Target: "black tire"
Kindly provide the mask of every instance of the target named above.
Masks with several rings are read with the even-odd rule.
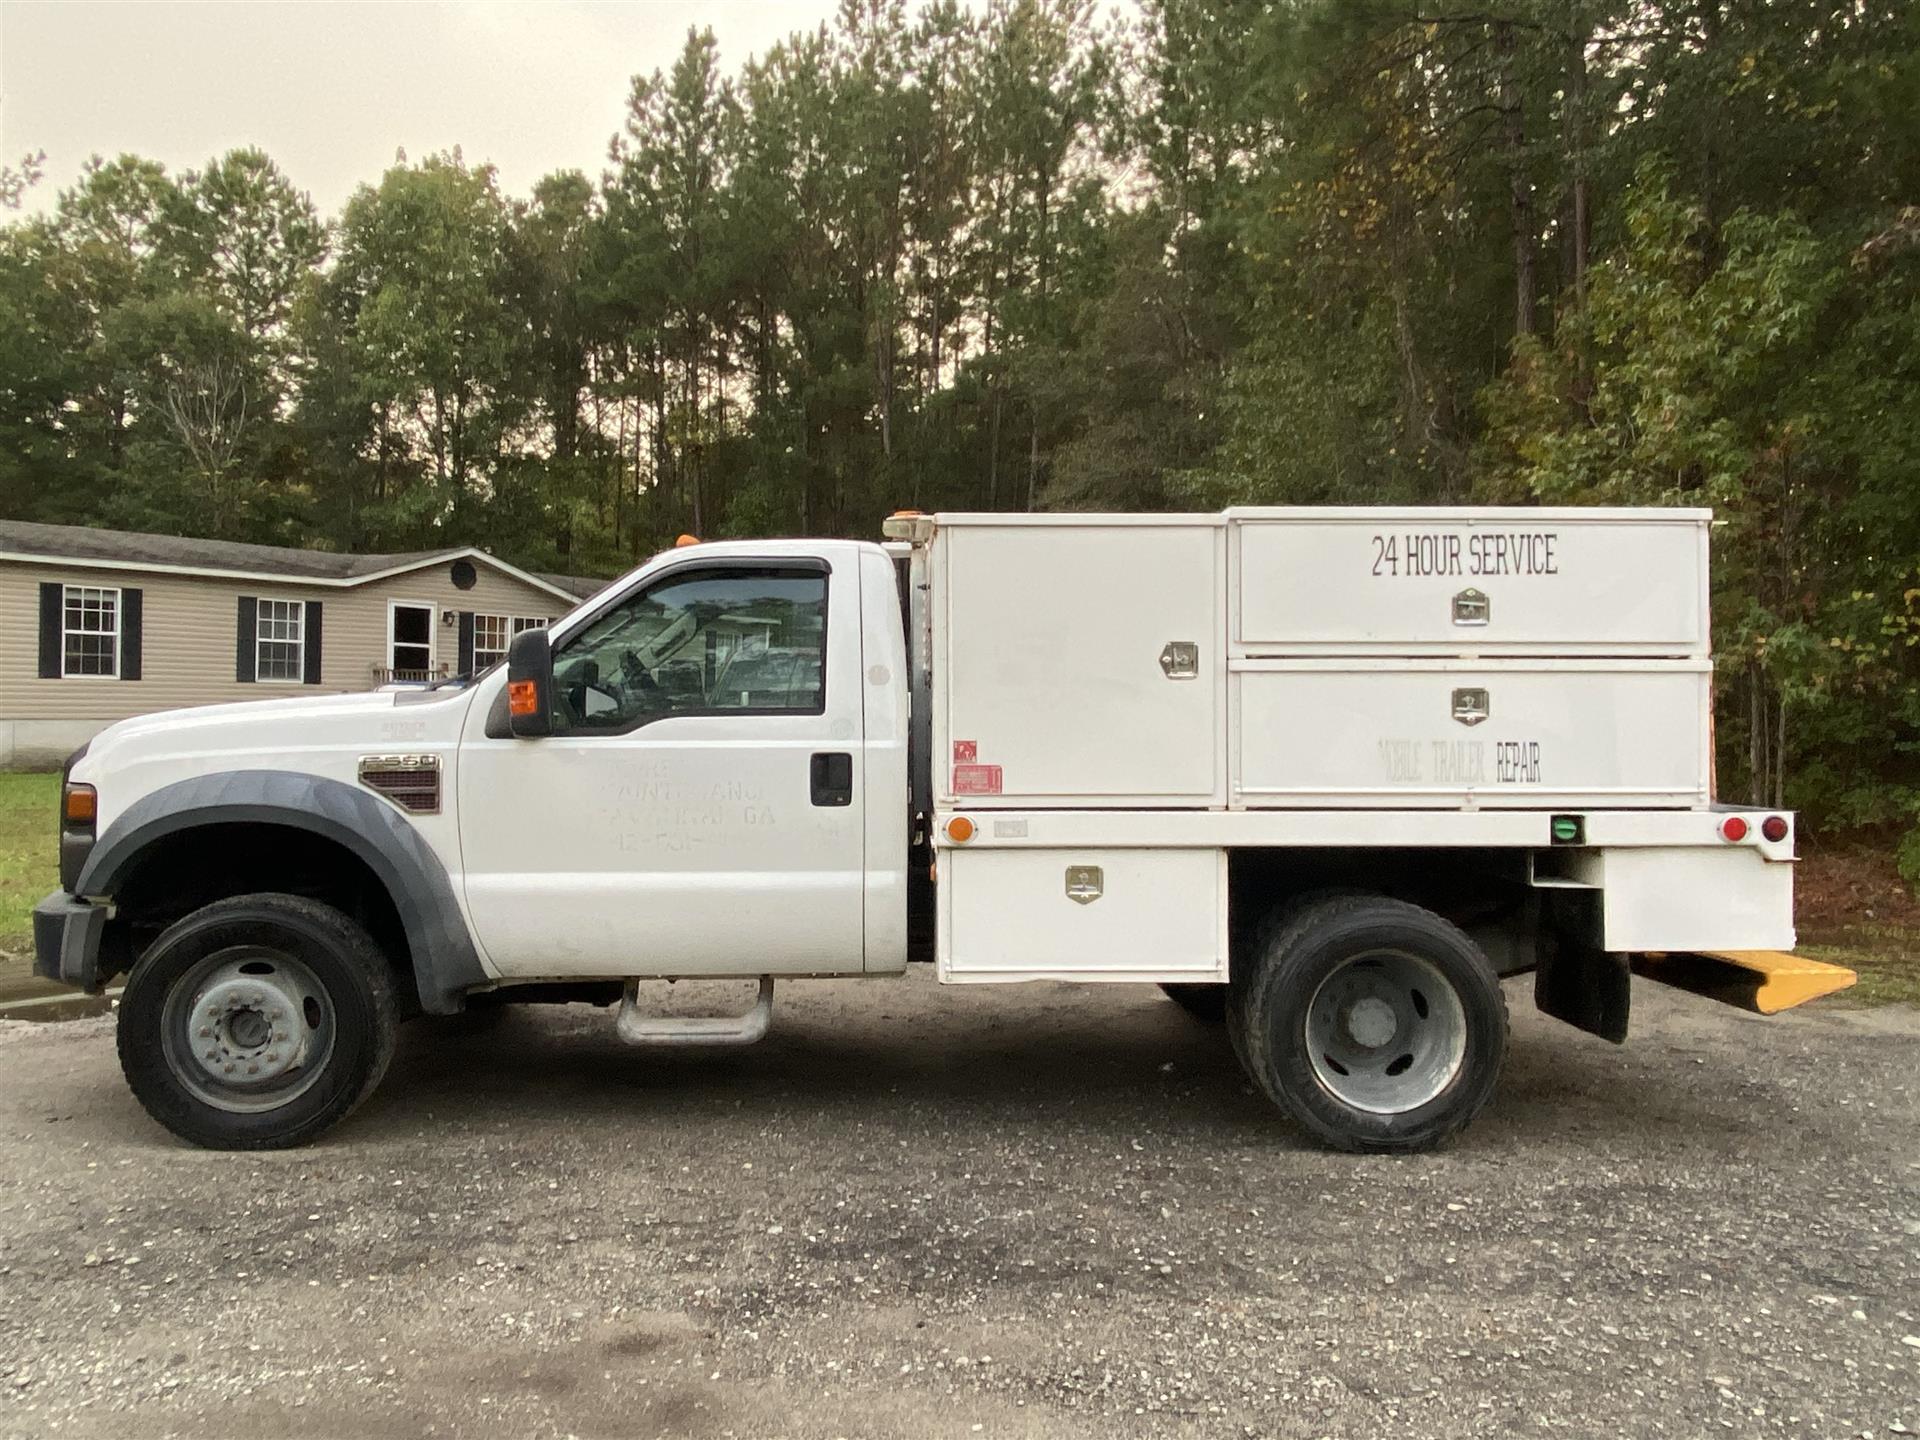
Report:
[[[1197,1021],[1210,1025],[1223,1024],[1227,1013],[1227,986],[1223,984],[1191,983],[1168,983],[1159,985],[1165,994]]]
[[[1269,1098],[1325,1144],[1348,1151],[1403,1152],[1435,1148],[1454,1136],[1484,1108],[1494,1092],[1507,1047],[1509,1018],[1499,980],[1487,958],[1463,932],[1437,915],[1406,902],[1376,897],[1340,896],[1289,909],[1264,931],[1244,975],[1230,989],[1228,1021],[1237,1052],[1251,1079]],[[1363,1031],[1355,1022],[1360,1005],[1374,1006]],[[1310,1037],[1322,1038],[1318,1056]],[[1343,1009],[1341,997],[1359,997]]]
[[[1358,896],[1365,898],[1369,893],[1342,886],[1322,886],[1292,895],[1271,904],[1255,922],[1252,934],[1244,939],[1235,935],[1225,1007],[1229,1045],[1242,1068],[1251,1077],[1240,1026],[1232,1022],[1237,992],[1244,989],[1247,976],[1257,968],[1257,958],[1265,952],[1273,937],[1303,911],[1331,900]]]
[[[134,966],[120,1002],[117,1047],[127,1081],[147,1113],[177,1136],[206,1148],[233,1150],[288,1148],[309,1141],[349,1114],[379,1082],[394,1052],[397,1012],[392,966],[362,928],[337,909],[303,897],[266,893],[227,898],[192,913],[166,930]],[[226,1077],[254,1062],[281,1062],[282,1054],[299,1056],[265,1080]]]

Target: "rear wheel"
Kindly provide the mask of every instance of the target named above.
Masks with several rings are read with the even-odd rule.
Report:
[[[1438,1145],[1463,1128],[1490,1100],[1506,1050],[1508,1027],[1504,996],[1491,964],[1469,938],[1450,923],[1414,905],[1378,897],[1340,896],[1296,909],[1268,932],[1245,978],[1233,986],[1229,1014],[1236,1050],[1252,1079],[1274,1101],[1320,1139],[1345,1150],[1416,1151]]]
[[[194,1144],[221,1149],[281,1148],[306,1142],[348,1114],[378,1082],[392,1056],[397,1013],[389,963],[363,930],[335,908],[281,893],[225,899],[191,914],[164,932],[130,973],[119,1011],[118,1046],[122,1067],[137,1099],[160,1124]]]
[[[1227,1007],[1227,986],[1223,984],[1179,983],[1167,983],[1160,986],[1164,993],[1196,1020],[1206,1024],[1219,1024],[1225,1020]]]

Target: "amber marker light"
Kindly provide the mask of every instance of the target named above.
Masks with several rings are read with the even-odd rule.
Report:
[[[97,793],[92,785],[69,783],[65,788],[63,800],[63,820],[68,827],[79,829],[89,829],[94,825],[97,815]]]
[[[955,816],[948,821],[945,828],[948,839],[955,844],[965,844],[973,838],[977,828],[972,820],[964,816]]]
[[[692,534],[682,533],[676,539],[674,548],[682,548],[702,543],[698,537]]]
[[[532,680],[518,680],[509,682],[508,691],[509,712],[514,715],[532,715],[538,712],[538,692],[536,683]]]

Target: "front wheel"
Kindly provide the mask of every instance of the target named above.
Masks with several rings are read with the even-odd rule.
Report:
[[[120,1004],[117,1045],[124,1073],[138,1101],[167,1129],[196,1145],[219,1149],[283,1148],[305,1143],[348,1114],[377,1084],[393,1053],[397,1020],[390,965],[362,928],[333,907],[285,894],[256,894],[221,900],[189,915],[165,931],[132,969]]]
[[[1243,982],[1231,988],[1229,1020],[1243,1065],[1266,1095],[1325,1143],[1347,1150],[1408,1151],[1435,1148],[1463,1128],[1489,1102],[1504,1058],[1509,1031],[1504,996],[1490,962],[1464,933],[1437,915],[1408,903],[1377,897],[1341,895],[1284,915],[1264,939]]]

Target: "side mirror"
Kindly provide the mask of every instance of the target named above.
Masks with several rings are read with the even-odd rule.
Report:
[[[552,654],[547,630],[543,627],[524,630],[511,639],[507,659],[508,675],[507,692],[509,726],[516,738],[542,737],[552,733]]]

